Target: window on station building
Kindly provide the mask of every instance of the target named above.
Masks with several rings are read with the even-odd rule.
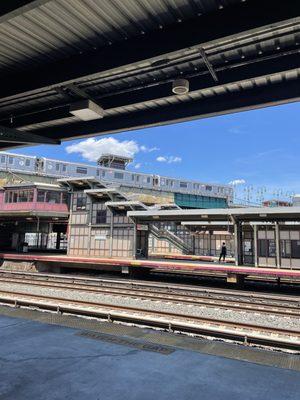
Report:
[[[85,197],[78,197],[77,200],[76,205],[76,209],[79,210],[85,210],[86,208],[87,198]]]
[[[24,190],[19,192],[18,201],[19,202],[32,202],[33,200],[33,190]]]
[[[86,176],[87,172],[87,168],[81,167],[77,167],[76,169],[76,173],[81,174],[85,174]]]
[[[96,214],[96,224],[106,224],[107,220],[107,211],[105,210],[98,210]]]
[[[180,182],[180,188],[187,188],[188,186],[187,182]]]
[[[291,254],[292,258],[300,258],[300,241],[298,240],[291,240]]]
[[[62,192],[61,195],[61,203],[66,204],[68,204],[68,193],[64,192]]]
[[[45,202],[46,191],[42,190],[38,190],[37,193],[37,202]]]
[[[33,190],[10,190],[5,193],[5,202],[8,203],[33,202],[34,194]]]
[[[42,190],[38,189],[37,194],[37,202],[41,202],[44,203],[44,202],[52,204],[58,204],[62,203],[67,204],[68,202],[68,194],[65,192],[56,191],[52,191]]]
[[[57,191],[47,191],[46,194],[46,202],[48,203],[55,204],[59,204],[61,199],[61,192]]]
[[[120,172],[115,172],[114,174],[114,178],[117,179],[123,179],[124,178],[124,174]]]
[[[258,240],[258,253],[259,257],[268,257],[275,258],[276,256],[276,244],[275,240],[271,239],[262,239]]]
[[[280,247],[281,257],[284,258],[290,258],[291,256],[291,240],[287,239],[289,240],[281,240],[280,243]]]

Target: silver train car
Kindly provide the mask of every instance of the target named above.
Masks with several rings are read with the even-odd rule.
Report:
[[[199,195],[227,199],[228,204],[232,203],[233,199],[233,188],[228,185],[221,185],[168,177],[158,175],[135,172],[96,165],[95,166],[81,163],[76,163],[42,157],[30,156],[4,152],[0,152],[0,171],[7,171],[40,175],[60,178],[69,177],[94,177],[107,182],[114,182],[126,186],[140,187],[147,189],[154,189],[164,191]]]

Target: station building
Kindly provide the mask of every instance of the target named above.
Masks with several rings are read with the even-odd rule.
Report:
[[[222,243],[226,243],[229,259],[240,265],[300,269],[300,214],[297,213],[298,207],[279,207],[275,205],[258,208],[235,208],[231,202],[230,187],[223,186],[223,193],[228,190],[226,197],[221,197],[217,189],[217,195],[205,196],[185,187],[182,191],[147,186],[148,175],[138,174],[142,177],[140,186],[136,184],[136,174],[126,170],[129,159],[105,154],[100,160],[101,167],[108,173],[121,179],[117,174],[131,173],[133,184],[128,180],[104,180],[96,176],[56,177],[35,172],[27,175],[30,179],[26,180],[15,171],[6,171],[6,179],[0,191],[0,251],[23,251],[24,242],[31,251],[51,251],[64,252],[70,256],[81,257],[141,258],[186,255],[217,257]],[[34,177],[39,178],[40,182],[33,182]],[[49,179],[54,179],[54,183],[49,183]]]
[[[17,250],[23,242],[28,243],[30,250],[47,249],[67,250],[62,239],[67,232],[63,229],[56,233],[58,224],[52,222],[61,216],[54,213],[63,213],[64,222],[69,218],[68,239],[68,254],[90,256],[129,257],[135,256],[134,245],[134,224],[126,215],[126,211],[152,208],[167,209],[181,209],[229,207],[233,200],[233,189],[228,185],[218,185],[129,171],[126,167],[133,159],[109,154],[102,155],[95,166],[21,155],[10,153],[0,153],[0,170],[2,181],[2,213],[7,225],[14,231],[8,235],[9,241],[0,246]],[[193,235],[184,227],[179,224],[157,224],[153,225],[148,248],[149,254],[217,254],[222,241],[226,240],[230,249],[232,242],[229,232],[207,231]],[[45,187],[45,197],[41,200],[42,187]],[[11,210],[19,213],[17,222]],[[52,237],[60,238],[54,246]],[[8,194],[13,193],[26,193],[26,200],[23,194]]]
[[[69,196],[68,191],[57,184],[52,184],[28,182],[22,183],[6,184],[0,190],[0,246],[1,250],[8,250],[23,251],[23,247],[28,247],[32,250],[44,251],[55,250],[67,250],[67,231],[69,212]]]

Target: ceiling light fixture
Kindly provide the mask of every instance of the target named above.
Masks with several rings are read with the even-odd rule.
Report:
[[[87,99],[75,103],[71,105],[69,110],[71,114],[72,114],[80,119],[84,121],[86,121],[103,118],[104,116],[104,112],[103,108],[94,102],[88,99]]]
[[[177,79],[173,81],[172,86],[172,91],[174,94],[181,95],[185,94],[189,92],[189,81],[186,79]]]

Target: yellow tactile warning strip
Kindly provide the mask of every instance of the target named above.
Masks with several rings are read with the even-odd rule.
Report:
[[[117,343],[116,337],[129,340],[132,339],[138,339],[139,344],[143,343],[151,348],[151,344],[155,344],[159,346],[163,349],[164,346],[169,347],[173,350],[185,350],[199,352],[205,354],[217,356],[269,366],[300,371],[300,355],[262,349],[251,347],[215,340],[192,337],[185,335],[160,331],[148,328],[143,328],[101,321],[94,319],[79,317],[71,315],[63,315],[35,310],[4,306],[0,305],[0,315],[36,321],[44,323],[67,327],[79,330],[82,337],[82,331],[87,332],[96,332],[105,335],[102,339],[98,336],[97,340],[104,340]],[[128,346],[132,347],[134,343],[133,341],[130,346],[128,341]],[[125,341],[121,344],[126,345]],[[134,347],[138,348],[138,344]]]

